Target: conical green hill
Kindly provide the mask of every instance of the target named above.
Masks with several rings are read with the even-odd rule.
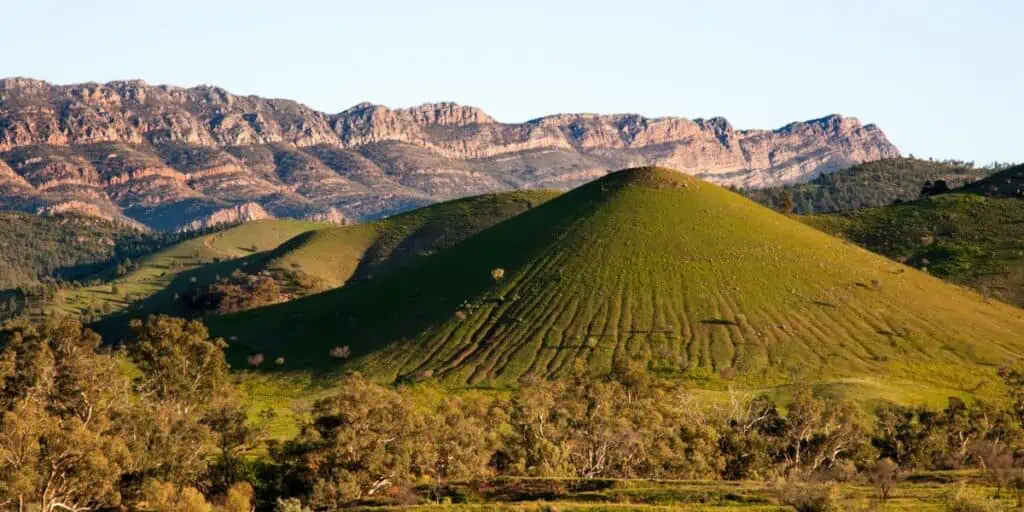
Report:
[[[939,383],[954,390],[974,386],[1000,364],[1024,353],[1024,310],[997,303],[827,235],[716,186],[670,170],[643,168],[613,173],[486,230],[456,246],[380,277],[302,300],[214,320],[213,331],[232,340],[236,361],[253,352],[284,358],[283,370],[356,368],[385,381],[430,376],[452,384],[510,385],[527,376],[556,377],[581,364],[596,372],[610,371],[618,360],[641,359],[655,372],[700,379],[738,378],[751,384],[872,378]],[[349,346],[351,359],[330,358],[332,347]]]

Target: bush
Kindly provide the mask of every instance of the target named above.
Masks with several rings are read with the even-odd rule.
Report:
[[[311,509],[302,505],[301,501],[296,498],[290,498],[286,499],[278,498],[275,505],[275,512],[311,512]]]
[[[810,484],[797,484],[787,483],[780,492],[780,503],[791,507],[798,512],[838,512],[840,508],[837,502],[835,489],[829,486]]]
[[[1000,509],[998,502],[980,495],[970,490],[962,482],[949,491],[944,498],[945,506],[945,510],[949,512],[994,512]]]
[[[890,458],[886,457],[875,462],[868,470],[867,476],[869,480],[879,491],[879,497],[883,503],[887,501],[892,489],[898,481],[899,473],[898,475],[899,467]]]
[[[338,359],[348,359],[351,355],[351,351],[350,347],[346,345],[347,346],[336,346],[330,349],[329,353],[330,357]]]

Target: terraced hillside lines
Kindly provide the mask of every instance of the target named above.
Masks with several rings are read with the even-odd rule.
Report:
[[[435,256],[419,259],[382,277],[353,283],[340,290],[216,320],[211,326],[219,335],[236,337],[234,359],[254,351],[286,359],[285,370],[335,370],[354,367],[385,381],[432,376],[455,385],[505,386],[528,376],[558,377],[579,364],[602,373],[625,359],[642,359],[657,373],[703,378],[732,367],[750,385],[769,385],[807,378],[819,382],[855,378],[875,378],[898,382],[928,382],[943,389],[974,386],[1004,360],[1024,355],[1024,311],[999,303],[988,303],[980,296],[841,241],[720,188],[674,171],[641,169],[612,174],[493,227]],[[354,358],[346,363],[325,357],[332,346],[349,345]],[[496,267],[505,270],[502,279],[491,277]]]
[[[304,232],[326,228],[329,224],[292,220],[267,220],[249,223],[185,241],[140,259],[137,269],[108,283],[64,291],[53,307],[66,313],[79,314],[91,309],[101,309],[108,313],[128,310],[133,304],[146,310],[170,313],[178,312],[172,297],[198,284],[209,283],[218,276],[226,276],[244,263],[248,264],[253,258]]]
[[[266,266],[271,269],[300,269],[306,273],[324,280],[329,287],[339,287],[351,278],[368,279],[400,265],[415,257],[428,255],[453,245],[478,232],[543,203],[558,195],[557,191],[539,190],[527,190],[483,195],[436,204],[375,222],[313,231],[297,237],[275,250]]]

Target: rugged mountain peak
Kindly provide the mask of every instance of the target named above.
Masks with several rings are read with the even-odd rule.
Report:
[[[830,115],[801,122],[794,122],[786,125],[776,130],[776,133],[797,133],[802,131],[811,130],[831,135],[840,135],[850,133],[861,128],[871,131],[879,131],[875,125],[862,126],[859,120],[854,117],[845,117],[839,114],[830,114]]]
[[[670,167],[724,184],[763,186],[796,182],[858,163],[900,155],[879,128],[836,114],[771,130],[738,130],[725,118],[648,117],[637,114],[556,114],[521,123],[500,123],[479,108],[444,101],[397,109],[363,102],[337,114],[326,114],[289,100],[236,95],[211,84],[188,88],[149,85],[140,80],[58,85],[26,78],[0,80],[0,157],[13,170],[0,172],[0,206],[32,211],[43,205],[90,203],[109,216],[125,215],[158,229],[177,229],[214,211],[254,202],[274,216],[330,215],[330,207],[351,219],[373,217],[430,201],[520,187],[570,188],[605,174],[608,169],[645,165]]]

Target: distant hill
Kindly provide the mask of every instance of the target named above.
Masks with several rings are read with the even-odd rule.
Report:
[[[599,177],[613,169],[642,164],[665,165],[721,183],[755,187],[798,182],[863,162],[900,155],[879,127],[834,114],[769,130],[737,130],[726,119],[649,118],[633,114],[559,114],[519,123],[501,123],[477,108],[446,102],[399,109],[363,103],[339,113],[321,113],[294,101],[235,95],[213,86],[186,88],[148,85],[140,81],[55,85],[29,78],[0,79],[0,208],[39,213],[74,211],[111,220],[135,221],[163,231],[278,217],[330,222],[371,220],[438,201],[511,189],[568,189]]]
[[[451,246],[480,231],[535,207],[557,196],[560,192],[545,190],[529,190],[484,195],[439,203],[377,221],[351,226],[336,227],[312,231],[290,241],[272,252],[265,267],[269,270],[297,269],[323,280],[328,287],[334,288],[342,285],[350,279],[371,279],[418,257],[428,256]]]
[[[71,214],[60,214],[53,216],[39,216],[16,212],[0,212],[0,283],[0,290],[18,287],[36,286],[42,281],[55,279],[64,280],[83,279],[126,258],[133,258],[171,243],[180,238],[172,235],[142,232],[130,225],[114,223],[97,218]]]
[[[971,184],[963,190],[967,192],[979,194],[988,197],[996,197],[1024,199],[1024,165],[1021,165],[1003,170]]]
[[[255,267],[263,260],[265,254],[291,238],[310,230],[328,228],[330,224],[284,219],[256,221],[188,239],[137,259],[122,275],[108,275],[102,282],[61,290],[47,309],[64,314],[82,315],[86,319],[120,313],[137,315],[155,312],[183,315],[190,311],[182,300],[182,294],[251,265]]]
[[[920,198],[924,183],[942,180],[952,189],[984,178],[998,169],[987,167],[976,167],[972,164],[960,162],[941,162],[908,158],[891,158],[861,164],[834,173],[817,176],[807,183],[768,188],[739,190],[746,196],[773,209],[782,211],[787,196],[792,199],[793,213],[805,214],[828,213],[883,206],[900,201],[911,201]]]
[[[1024,183],[1024,165],[997,173],[952,192],[902,204],[845,212],[840,214],[810,216],[803,219],[812,226],[848,239],[868,249],[927,271],[935,276],[974,288],[984,295],[1024,307],[1024,198],[1017,195]]]
[[[274,281],[273,287],[262,290],[273,295],[259,300],[278,302],[340,286],[351,278],[371,279],[411,261],[451,246],[479,231],[541,204],[559,193],[550,191],[519,191],[480,196],[436,204],[383,220],[357,225],[337,227],[329,224],[280,219],[251,222],[189,240],[139,259],[130,273],[96,285],[62,290],[51,308],[87,318],[108,317],[95,327],[115,336],[128,319],[152,313],[197,316],[217,312],[194,300],[218,283],[229,283],[220,289],[236,296],[256,293],[252,288],[229,286],[237,281],[243,285],[256,278]],[[256,301],[249,297],[227,297],[238,305]],[[243,274],[239,279],[229,279],[237,271]]]
[[[659,374],[683,376],[705,384],[737,377],[749,385],[769,385],[800,380],[838,383],[893,396],[915,389],[914,393],[965,393],[994,378],[997,365],[1024,354],[1024,311],[999,303],[850,245],[713,185],[672,171],[646,168],[616,173],[570,192],[482,232],[449,249],[415,261],[384,276],[288,303],[210,320],[213,332],[231,339],[236,364],[244,365],[246,354],[262,353],[269,362],[282,357],[280,369],[329,371],[353,367],[386,382],[431,377],[456,385],[512,385],[529,376],[556,377],[580,364],[596,372],[609,371],[617,361],[640,359]],[[340,346],[353,357],[347,362],[329,357]]]

